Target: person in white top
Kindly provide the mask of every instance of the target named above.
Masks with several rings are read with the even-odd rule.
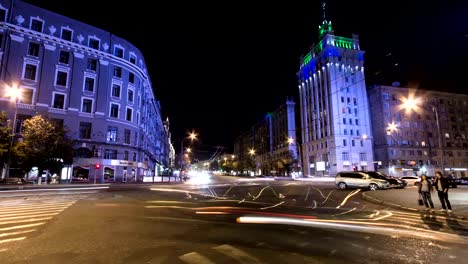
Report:
[[[432,211],[434,208],[433,202],[431,197],[431,193],[433,189],[431,182],[428,179],[427,181],[427,177],[424,173],[421,177],[421,181],[419,182],[418,191],[422,198],[425,206],[427,209],[425,210],[429,210],[429,204]]]

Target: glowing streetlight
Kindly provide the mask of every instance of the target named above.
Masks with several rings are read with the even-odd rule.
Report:
[[[10,97],[10,101],[15,103],[15,108],[12,125],[11,129],[12,133],[8,157],[8,161],[5,172],[5,177],[8,178],[9,176],[10,168],[11,164],[12,150],[14,138],[16,121],[17,119],[18,103],[20,102],[22,95],[22,90],[18,87],[16,83],[14,83],[10,86],[6,85],[6,97]]]
[[[255,149],[251,148],[249,151],[249,153],[251,156],[255,155]]]
[[[187,148],[186,151],[187,153],[191,153],[191,148]]]

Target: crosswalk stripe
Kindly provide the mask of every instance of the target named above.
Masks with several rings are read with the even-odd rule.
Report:
[[[225,255],[234,259],[240,263],[247,264],[247,263],[251,264],[256,263],[261,263],[258,259],[252,256],[246,252],[230,245],[225,244],[219,246],[213,247],[213,249]]]
[[[37,217],[52,216],[59,214],[61,212],[57,212],[55,213],[40,214],[28,215],[24,216],[8,217],[0,217],[0,224],[4,223],[3,222],[3,220],[10,220],[17,219],[21,219],[33,216],[33,217]]]
[[[58,207],[68,206],[74,203],[66,202],[62,202],[64,203],[48,204],[33,204],[8,206],[4,206],[0,205],[0,209],[1,211],[6,210],[20,210],[35,209],[39,208]]]
[[[31,227],[45,224],[47,222],[39,222],[41,223],[37,223],[22,225],[12,226],[10,227],[0,228],[0,231],[4,231],[18,229]]]
[[[37,229],[32,229],[28,230],[20,231],[15,232],[5,233],[0,234],[0,238],[3,237],[11,236],[20,234],[29,233],[34,231]]]
[[[0,240],[0,244],[14,241],[24,240],[26,237],[17,237],[19,238],[15,238]]]
[[[0,225],[4,225],[16,223],[34,222],[39,221],[48,220],[54,218],[52,217],[45,217],[41,218],[35,218],[22,220],[18,220],[6,222],[1,222]]]
[[[1,217],[18,216],[28,216],[34,215],[40,213],[60,212],[65,208],[59,208],[57,209],[48,209],[33,211],[22,213],[16,213],[4,214],[0,214]]]
[[[193,264],[216,264],[204,256],[196,252],[192,252],[179,256],[179,258],[180,260],[186,263]]]

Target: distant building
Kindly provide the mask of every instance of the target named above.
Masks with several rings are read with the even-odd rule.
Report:
[[[239,159],[239,163],[244,165],[244,171],[249,170],[261,175],[286,175],[291,168],[291,166],[300,164],[296,144],[295,103],[291,100],[287,100],[287,102],[274,111],[267,114],[263,120],[252,126],[250,130],[238,137],[234,145],[234,155]],[[287,143],[289,138],[291,138],[291,142]]]
[[[368,90],[371,111],[375,149],[375,159],[379,165],[379,169],[393,176],[420,175],[425,172],[429,175],[435,175],[435,171],[444,169],[447,174],[453,173],[459,177],[467,177],[468,161],[468,95],[457,94],[390,86],[375,86]],[[437,123],[437,118],[440,128],[440,134]]]
[[[154,176],[158,166],[169,166],[169,147],[168,138],[162,122],[160,104],[154,94],[152,84],[145,65],[143,54],[129,42],[108,32],[21,1],[12,1],[0,0],[0,97],[7,86],[16,83],[23,93],[17,106],[17,117],[14,131],[19,135],[24,120],[38,113],[44,113],[70,130],[69,136],[75,141],[76,155],[72,165],[73,179],[92,180],[95,174],[98,181],[115,182],[139,180],[146,176]],[[0,99],[0,110],[6,110],[11,120],[15,112],[15,104],[4,97]],[[94,164],[102,165],[96,172]]]
[[[364,72],[364,52],[360,49],[358,35],[353,35],[351,39],[334,35],[331,22],[325,19],[319,27],[320,42],[314,45],[310,51],[300,59],[300,69],[297,73],[299,88],[300,107],[303,163],[304,175],[333,176],[339,171],[360,170],[374,170],[372,147],[373,143]]]

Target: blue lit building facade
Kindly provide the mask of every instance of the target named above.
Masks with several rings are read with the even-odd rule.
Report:
[[[92,180],[95,174],[98,181],[123,182],[156,175],[163,166],[168,166],[170,146],[161,115],[160,105],[154,94],[152,84],[145,65],[143,54],[129,42],[108,32],[21,1],[8,1],[0,0],[0,95],[0,110],[6,110],[11,120],[16,108],[3,94],[5,86],[16,83],[23,93],[17,106],[15,133],[20,133],[22,121],[38,113],[45,114],[64,126],[70,131],[68,135],[75,141],[75,156],[72,166],[72,174],[77,179]],[[102,164],[96,172],[94,164]]]
[[[328,175],[333,176],[339,171],[360,170],[373,170],[372,132],[371,127],[364,71],[364,52],[360,49],[358,35],[353,35],[351,39],[334,35],[331,22],[324,20],[319,29],[319,35],[320,41],[304,56],[300,60],[300,69],[297,73],[299,88],[302,145],[303,172],[305,176],[324,176]]]

